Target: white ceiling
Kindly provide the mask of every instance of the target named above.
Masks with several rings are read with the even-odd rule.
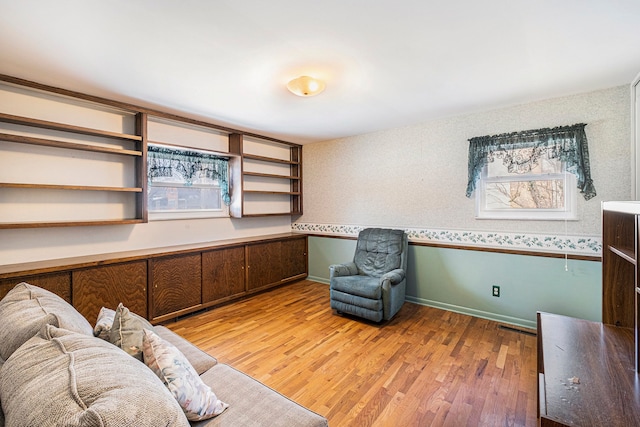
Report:
[[[428,121],[437,118],[627,84],[640,72],[640,0],[172,0],[0,0],[0,73],[172,112],[299,143],[313,142]],[[326,80],[327,90],[315,98],[299,98],[286,91],[285,82],[304,73]]]

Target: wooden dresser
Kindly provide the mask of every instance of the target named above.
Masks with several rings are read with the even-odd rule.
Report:
[[[625,426],[640,426],[640,396],[638,320],[640,291],[638,283],[640,202],[604,202],[602,214],[603,222],[602,288],[602,322],[594,322],[546,313],[538,313],[538,408],[541,426]]]

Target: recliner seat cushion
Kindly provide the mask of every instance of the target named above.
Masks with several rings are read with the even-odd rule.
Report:
[[[358,239],[354,261],[358,269],[359,274],[370,276],[379,277],[392,270],[401,267],[401,256],[403,248],[404,230],[380,229],[365,229],[360,232]]]
[[[350,276],[334,277],[333,281],[331,285],[331,289],[341,291],[353,295],[361,296],[361,297],[378,300],[382,298],[382,289],[380,285],[380,279],[377,277],[373,277],[358,275],[360,276]]]

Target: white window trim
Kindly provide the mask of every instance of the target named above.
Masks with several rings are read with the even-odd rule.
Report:
[[[573,174],[566,172],[550,174],[526,174],[515,176],[509,176],[487,177],[487,165],[483,168],[476,192],[476,200],[475,219],[536,220],[578,220],[577,211],[577,187],[576,178]],[[486,203],[486,186],[488,183],[535,180],[543,180],[545,179],[561,179],[565,180],[564,188],[565,196],[565,209],[485,209]]]
[[[191,211],[187,210],[179,211],[149,211],[148,216],[149,221],[179,220],[182,219],[197,219],[220,218],[229,218],[230,216],[228,207],[225,206],[226,209],[216,210],[203,210]]]

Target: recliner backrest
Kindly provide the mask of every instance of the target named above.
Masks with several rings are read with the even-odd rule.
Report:
[[[406,253],[407,238],[403,230],[399,230],[375,228],[363,229],[359,234],[354,259],[359,274],[376,277],[379,277],[392,270],[399,268],[406,268]]]

